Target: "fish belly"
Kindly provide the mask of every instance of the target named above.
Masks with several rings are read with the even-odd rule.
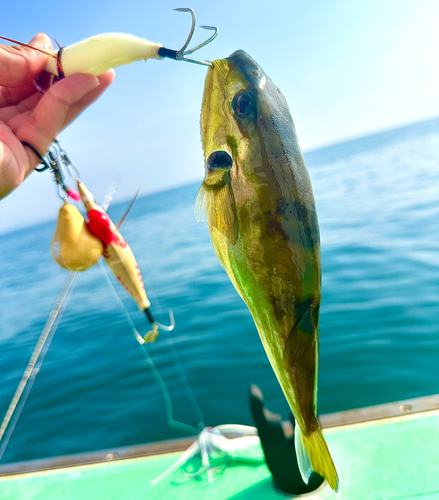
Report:
[[[235,245],[229,245],[226,238],[214,228],[212,236],[215,251],[233,284],[247,305],[252,315],[268,358],[297,422],[305,433],[316,426],[315,405],[317,358],[317,332],[308,333],[305,338],[305,345],[299,345],[298,354],[293,361],[285,359],[285,349],[292,333],[299,320],[304,301],[303,297],[294,295],[296,290],[293,282],[282,276],[279,265],[269,268],[264,261],[267,250],[259,239],[246,240],[240,236]],[[290,269],[289,273],[297,273],[296,269]],[[253,230],[253,236],[258,232]],[[295,307],[296,303],[302,307]]]

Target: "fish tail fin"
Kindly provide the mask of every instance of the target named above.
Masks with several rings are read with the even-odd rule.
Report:
[[[308,435],[304,435],[298,424],[295,428],[295,447],[299,467],[303,480],[307,483],[312,472],[314,471],[324,477],[334,492],[337,494],[339,489],[339,481],[337,473],[328,448],[320,428],[313,431]]]

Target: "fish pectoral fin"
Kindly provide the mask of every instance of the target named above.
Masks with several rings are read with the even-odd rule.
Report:
[[[231,244],[235,244],[237,239],[237,221],[235,201],[230,183],[217,190],[214,190],[214,202],[208,206],[208,220],[212,221],[214,227],[228,238]]]
[[[207,189],[205,183],[203,182],[200,187],[195,201],[195,206],[194,210],[195,216],[197,222],[204,222],[208,223],[207,218]]]
[[[236,207],[232,189],[229,183],[225,183],[220,187],[212,187],[203,182],[198,193],[195,205],[195,213],[197,221],[206,221],[211,228],[215,228],[229,239],[231,244],[235,244],[237,239],[237,224]]]
[[[308,308],[303,314],[291,332],[286,342],[283,357],[284,364],[287,368],[290,367],[296,366],[313,345],[316,340],[315,330],[311,318],[311,308]]]

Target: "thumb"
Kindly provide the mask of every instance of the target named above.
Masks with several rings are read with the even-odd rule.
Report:
[[[47,60],[49,56],[29,47],[17,46],[0,45],[0,86],[16,88],[28,84],[39,76],[44,70]],[[29,44],[31,46],[52,53],[52,43],[50,39],[47,35],[40,33],[33,38]]]

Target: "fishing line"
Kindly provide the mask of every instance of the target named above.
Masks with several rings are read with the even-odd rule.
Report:
[[[119,304],[132,330],[134,336],[141,347],[145,360],[151,369],[154,376],[160,388],[165,402],[167,423],[169,427],[185,431],[192,435],[194,431],[199,432],[199,428],[193,426],[173,419],[173,409],[171,396],[165,382],[150,355],[146,347],[144,340],[137,330],[129,313],[125,305],[117,292],[103,263],[100,261],[100,266],[110,285],[111,290]],[[195,413],[197,408],[193,408]]]
[[[2,442],[0,449],[0,462],[1,460],[27,400],[37,375],[38,374],[54,335],[58,327],[63,313],[70,299],[73,288],[73,284],[78,272],[72,272],[65,281],[61,292],[56,300],[32,354],[29,362],[15,393],[7,410],[0,428],[0,442]]]
[[[174,360],[176,367],[179,372],[180,380],[181,381],[187,396],[190,402],[191,402],[192,408],[198,421],[198,426],[199,430],[203,430],[205,426],[204,421],[204,417],[193,390],[191,385],[188,379],[186,371],[182,362],[176,346],[172,330],[166,337],[165,341],[167,345],[171,344],[172,351],[175,359]],[[164,312],[156,293],[152,284],[152,288],[156,297],[155,303],[157,304],[160,311],[163,316]]]
[[[198,423],[198,428],[201,432],[205,427],[204,418],[203,414],[188,378],[187,374],[177,349],[172,331],[167,334],[165,338],[165,342],[169,347],[169,343],[174,356],[174,362],[177,369],[180,381],[191,404]],[[165,316],[164,310],[157,295],[154,285],[147,272],[146,274],[149,282],[149,290],[153,291],[151,295],[155,297],[154,301],[162,316]]]

